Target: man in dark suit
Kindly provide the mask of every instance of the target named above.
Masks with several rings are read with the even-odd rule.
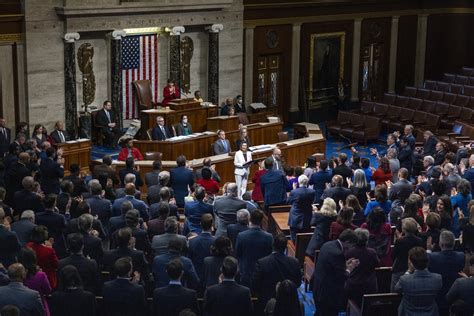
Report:
[[[152,250],[149,238],[145,229],[144,228],[143,224],[140,223],[139,218],[139,213],[136,209],[132,209],[128,211],[125,216],[126,227],[130,228],[132,232],[132,236],[135,240],[135,248],[144,252],[146,257],[151,256]]]
[[[421,154],[423,156],[428,156],[426,155],[434,156],[436,151],[436,145],[438,142],[437,138],[434,135],[431,131],[427,130],[423,133],[423,137],[425,141],[423,145],[423,150]]]
[[[110,155],[104,155],[102,158],[102,164],[98,165],[94,167],[92,175],[94,179],[98,179],[100,174],[105,174],[109,176],[107,177],[111,179],[116,186],[119,182],[115,169],[112,166],[112,159]]]
[[[0,157],[3,158],[8,151],[9,150],[9,146],[11,142],[11,131],[10,129],[6,127],[6,121],[4,118],[0,118]]]
[[[202,230],[199,235],[189,240],[188,256],[192,261],[199,279],[203,280],[203,264],[204,258],[211,255],[210,248],[214,244],[215,239],[212,235],[212,228],[213,218],[212,214],[207,213],[202,215],[201,220],[201,226]]]
[[[134,183],[128,183],[125,187],[125,197],[121,198],[115,200],[112,206],[113,215],[119,215],[121,211],[121,206],[124,201],[128,201],[132,203],[134,209],[138,210],[142,219],[146,222],[149,220],[149,216],[148,207],[145,202],[144,202],[134,197],[136,191]]]
[[[91,234],[94,217],[90,214],[82,214],[78,219],[79,232],[83,237],[84,248],[83,250],[84,256],[89,257],[97,262],[98,265],[100,265],[102,261],[103,253],[102,243],[100,238]]]
[[[148,263],[143,251],[138,250],[134,249],[134,245],[132,243],[132,232],[130,228],[122,228],[117,231],[115,242],[116,240],[117,248],[109,251],[105,253],[102,262],[103,270],[108,271],[111,275],[115,277],[116,273],[114,270],[114,264],[119,258],[128,257],[132,258],[133,270],[138,271],[143,282],[149,280],[149,270]]]
[[[332,178],[332,174],[330,170],[328,170],[328,160],[322,160],[319,165],[318,170],[311,175],[308,184],[311,185],[316,192],[315,195],[315,203],[320,203],[322,194],[326,188],[326,185],[331,183]]]
[[[183,286],[193,289],[197,289],[199,284],[199,279],[197,275],[193,264],[191,260],[186,257],[181,255],[182,249],[182,243],[178,240],[170,240],[168,246],[168,250],[166,253],[156,256],[153,261],[152,267],[152,271],[155,281],[155,287],[162,287],[166,286],[169,282],[168,276],[166,272],[166,267],[170,261],[174,259],[178,259],[182,262],[183,266],[184,272],[182,279]]]
[[[298,232],[302,232],[306,231],[310,228],[310,224],[313,212],[312,205],[315,198],[315,190],[308,188],[308,179],[305,175],[301,175],[298,179],[299,187],[294,189],[291,191],[287,201],[291,206],[290,212],[288,220],[288,224],[290,228],[291,237],[293,241],[296,241],[296,236]]]
[[[449,290],[456,279],[459,278],[459,273],[464,269],[465,257],[463,252],[454,251],[455,239],[454,235],[451,231],[443,230],[440,235],[439,240],[439,246],[442,250],[438,252],[431,252],[434,247],[429,241],[427,244],[429,252],[428,256],[429,260],[429,265],[428,269],[430,272],[440,274],[442,277],[442,288],[436,300],[439,308],[440,315],[449,315],[449,306],[446,300],[446,295]]]
[[[295,258],[286,256],[285,253],[288,241],[285,235],[280,233],[275,236],[273,243],[273,253],[257,261],[252,280],[252,292],[256,294],[258,298],[258,304],[262,310],[270,298],[276,297],[276,284],[286,279],[291,280],[298,288],[301,283],[302,276],[300,266],[298,260]]]
[[[217,155],[226,154],[232,151],[232,149],[230,143],[228,139],[226,139],[225,131],[223,130],[218,130],[217,132],[218,136],[218,140],[212,144],[214,155]]]
[[[186,167],[186,156],[181,155],[176,158],[177,167],[170,170],[170,181],[171,187],[174,191],[177,207],[184,207],[184,200],[185,196],[187,196],[189,188],[194,184],[194,180],[192,171]]]
[[[165,121],[163,117],[159,115],[156,119],[157,124],[155,128],[153,128],[152,133],[152,139],[154,140],[163,141],[174,136],[173,130],[172,132],[169,127],[165,125]]]
[[[400,141],[398,157],[400,163],[400,167],[402,168],[406,168],[409,174],[410,175],[412,171],[414,158],[413,151],[412,147],[409,144],[409,140],[405,137],[400,140]]]
[[[249,229],[238,234],[236,242],[235,251],[236,257],[239,261],[239,265],[241,276],[241,285],[250,286],[256,263],[258,260],[270,254],[272,250],[273,239],[272,235],[262,230],[261,226],[264,216],[263,210],[256,210],[251,214],[250,219],[251,223]]]
[[[72,265],[76,267],[81,277],[83,285],[85,290],[98,295],[100,288],[100,276],[98,266],[95,260],[87,258],[83,255],[84,239],[82,235],[77,233],[73,233],[68,235],[67,239],[67,243],[70,256],[59,261],[58,269],[58,273],[63,268],[68,265]]]
[[[214,213],[216,217],[215,220],[216,232],[215,236],[218,237],[226,234],[227,230],[227,225],[236,223],[236,214],[238,210],[242,209],[246,209],[246,203],[243,201],[237,198],[237,191],[238,189],[236,183],[229,183],[227,187],[227,191],[226,195],[220,198],[215,200],[214,205]]]
[[[427,269],[429,261],[426,250],[421,247],[414,247],[409,252],[408,271],[400,279],[395,287],[395,292],[402,293],[402,300],[399,306],[398,311],[399,315],[439,315],[436,299],[437,295],[442,288],[442,276],[438,274],[429,272]]]
[[[157,235],[153,237],[151,246],[153,249],[155,255],[159,255],[163,254],[167,252],[169,243],[173,240],[175,240],[179,242],[181,246],[181,250],[183,254],[187,252],[188,246],[188,242],[186,237],[178,234],[179,222],[173,217],[167,217],[164,224],[165,228],[165,233],[161,235]]]
[[[105,137],[104,146],[115,148],[117,145],[117,141],[120,137],[121,133],[119,126],[118,127],[117,117],[115,113],[112,109],[112,105],[110,101],[105,101],[103,104],[103,109],[98,111],[96,115],[95,121],[96,125],[100,128],[102,135]]]
[[[184,273],[183,266],[179,258],[175,258],[168,263],[166,270],[169,280],[169,284],[164,287],[155,289],[153,295],[153,316],[178,316],[182,310],[189,308],[198,314],[197,296],[196,291],[183,287],[181,280]]]
[[[89,188],[92,196],[85,201],[90,205],[92,215],[97,216],[101,222],[104,227],[108,227],[109,220],[112,215],[112,206],[111,202],[103,197],[104,192],[101,185],[98,180],[93,179],[89,183]]]
[[[214,180],[220,183],[221,182],[221,178],[217,171],[216,172],[215,167],[212,163],[210,158],[204,158],[203,163],[203,167],[195,171],[195,180],[198,180],[203,178],[202,175],[202,171],[205,167],[206,168],[210,169],[212,174],[211,177]]]
[[[321,200],[324,200],[326,198],[332,198],[336,203],[338,210],[339,208],[339,201],[345,201],[348,195],[352,194],[352,191],[350,189],[343,187],[343,180],[341,176],[340,175],[336,175],[332,177],[331,187],[324,190],[322,197],[321,195]]]
[[[11,224],[11,231],[16,233],[19,241],[23,247],[29,241],[31,232],[32,232],[34,227],[36,227],[35,220],[35,215],[33,211],[29,210],[26,210],[22,212],[20,220],[16,221]]]
[[[159,172],[160,174],[162,164],[160,160],[154,160],[152,166],[152,171],[145,174],[145,183],[148,188],[154,185],[160,184],[159,183]]]
[[[402,205],[406,202],[405,201],[410,195],[413,191],[413,187],[410,181],[408,181],[408,170],[405,168],[401,168],[398,173],[398,181],[390,186],[389,189],[388,199],[391,201],[399,200]]]
[[[227,235],[228,237],[231,241],[233,246],[235,247],[238,234],[249,229],[250,214],[248,210],[246,209],[239,209],[236,214],[237,218],[237,223],[227,225]]]
[[[108,232],[109,236],[113,236],[114,232],[122,228],[126,227],[126,221],[125,216],[128,211],[134,208],[130,201],[126,201],[122,203],[121,210],[121,214],[118,216],[111,217],[109,220]]]
[[[200,233],[202,226],[202,216],[205,214],[210,214],[212,219],[213,211],[213,205],[203,202],[206,195],[205,187],[199,186],[195,189],[194,196],[194,200],[185,203],[184,212],[186,219],[184,226],[183,234],[186,235],[190,232]]]
[[[456,279],[454,283],[447,293],[446,298],[448,304],[453,312],[457,312],[457,314],[455,315],[470,316],[474,313],[474,278],[470,277],[463,272],[460,272],[461,278]],[[474,275],[474,259],[472,256],[469,263],[469,275]]]
[[[133,268],[130,258],[121,258],[116,261],[114,266],[117,273],[117,277],[114,281],[105,282],[103,288],[103,296],[104,310],[108,312],[107,315],[115,315],[138,316],[143,315],[146,306],[145,293],[143,286],[137,284],[139,280],[137,275],[133,275],[132,281],[130,278],[132,275]]]
[[[333,173],[333,175],[340,175],[343,179],[343,183],[344,187],[348,187],[348,184],[346,179],[349,178],[351,179],[353,174],[353,170],[348,166],[346,165],[347,159],[347,154],[343,153],[340,153],[338,157],[338,165],[334,168]]]
[[[70,140],[70,138],[68,134],[64,129],[64,123],[61,121],[57,121],[54,126],[55,128],[50,134],[53,144],[62,143],[63,143]]]
[[[44,212],[36,213],[36,225],[42,225],[47,226],[50,237],[52,237],[56,240],[62,239],[62,237],[66,227],[66,219],[64,215],[60,214],[56,207],[56,194],[48,194],[44,199]]]
[[[264,197],[264,205],[267,210],[269,206],[276,205],[286,204],[286,189],[288,185],[288,181],[285,175],[279,170],[274,170],[274,160],[270,157],[265,160],[265,168],[267,171],[261,178],[261,190]]]
[[[26,271],[23,265],[19,263],[14,263],[8,267],[8,275],[10,279],[10,283],[8,285],[0,287],[0,308],[1,308],[7,305],[14,305],[20,309],[21,316],[43,316],[45,313],[39,293],[26,287],[23,282],[26,278]]]
[[[60,193],[60,179],[64,177],[64,168],[63,166],[64,162],[64,158],[58,159],[59,162],[54,161],[55,150],[52,146],[46,150],[46,154],[47,158],[41,160],[40,166],[41,182],[41,188],[45,194],[53,193],[58,194]]]
[[[370,148],[370,150],[371,154],[377,156],[377,158],[384,157],[386,157],[387,154],[390,149],[394,149],[398,154],[397,134],[388,134],[386,142],[387,146],[387,148],[379,152],[374,148]]]
[[[7,201],[11,201],[15,193],[15,192],[19,191],[24,188],[22,186],[22,181],[25,177],[33,175],[32,174],[31,170],[27,167],[30,162],[30,156],[27,152],[23,152],[19,154],[19,160],[15,163],[9,168],[5,170],[4,180],[5,182],[5,186],[7,190]]]
[[[125,164],[125,168],[120,170],[119,172],[119,176],[120,182],[122,186],[125,186],[125,176],[130,173],[135,175],[136,179],[135,183],[135,187],[139,190],[142,185],[143,187],[143,181],[142,179],[139,171],[135,169],[135,165],[134,161],[132,157],[130,157],[126,159]]]
[[[229,256],[224,259],[221,269],[222,274],[221,275],[222,283],[208,287],[205,293],[204,300],[204,304],[203,309],[206,314],[216,316],[232,316],[251,315],[253,310],[251,299],[250,291],[247,287],[237,284],[235,280],[235,277],[238,271],[238,261],[234,258]],[[232,309],[228,307],[232,305]]]
[[[272,162],[272,170],[275,171],[279,171],[283,173],[284,173],[283,164],[281,158],[281,150],[277,147],[276,146],[273,150],[272,155],[269,157],[268,157]]]
[[[71,164],[69,169],[70,173],[71,174],[63,178],[64,180],[68,180],[72,182],[74,186],[73,196],[76,197],[81,196],[82,193],[88,192],[88,189],[83,178],[80,175],[80,166],[77,164]]]
[[[4,210],[0,207],[0,263],[7,267],[16,261],[16,256],[21,247],[15,232],[12,232],[6,227],[3,224],[5,220],[5,214]]]
[[[316,316],[337,316],[340,310],[344,310],[346,306],[344,296],[341,294],[344,293],[344,285],[348,276],[358,265],[358,260],[352,259],[346,260],[344,256],[344,250],[351,249],[356,243],[358,239],[352,230],[348,229],[341,234],[337,240],[327,242],[322,246],[314,271],[312,288],[314,301],[316,305]]]
[[[22,185],[23,189],[21,191],[15,192],[13,199],[13,205],[16,212],[20,214],[25,210],[32,210],[37,213],[44,211],[44,207],[42,199],[39,195],[33,192],[35,188],[35,182],[33,177],[29,176],[22,179]]]

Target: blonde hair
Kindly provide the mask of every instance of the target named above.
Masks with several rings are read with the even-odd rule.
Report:
[[[334,199],[330,198],[325,198],[323,202],[323,204],[320,210],[320,212],[322,215],[329,216],[335,216],[337,215],[336,206]]]

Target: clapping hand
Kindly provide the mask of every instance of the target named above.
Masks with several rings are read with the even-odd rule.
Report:
[[[371,155],[377,155],[378,153],[377,149],[374,148],[370,148],[370,151]]]
[[[347,177],[346,180],[347,183],[349,188],[352,187],[353,184],[351,178],[349,177]]]
[[[351,258],[346,261],[346,269],[350,272],[352,272],[360,263],[359,259]]]
[[[433,240],[431,236],[430,235],[427,239],[426,244],[426,249],[432,251],[434,249],[435,245],[435,243],[433,243]]]

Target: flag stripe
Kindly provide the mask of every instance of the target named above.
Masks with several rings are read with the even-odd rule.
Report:
[[[154,70],[155,70],[153,79],[154,78],[156,78],[156,80],[154,80],[154,92],[155,102],[158,102],[158,42],[158,37],[154,37],[155,43],[154,47],[155,49],[154,56],[155,66]]]

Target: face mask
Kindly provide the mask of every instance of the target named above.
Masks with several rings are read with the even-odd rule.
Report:
[[[239,105],[242,104],[242,100],[238,100],[238,103]]]
[[[183,124],[187,124],[188,120],[189,119],[184,119],[182,120]]]

